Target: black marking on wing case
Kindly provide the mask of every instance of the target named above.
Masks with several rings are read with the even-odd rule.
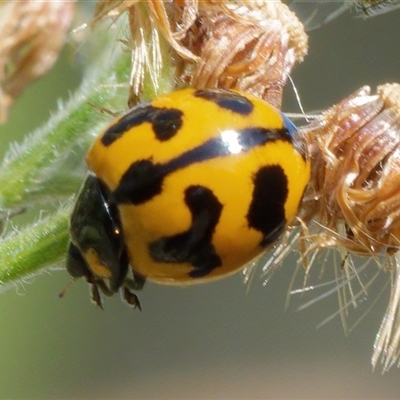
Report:
[[[226,90],[219,89],[221,90],[197,90],[194,94],[195,97],[203,98],[204,99],[215,103],[222,108],[226,109],[241,115],[249,115],[253,111],[254,107],[253,103],[245,97],[237,93]]]
[[[288,185],[287,178],[282,168],[278,165],[261,167],[255,174],[253,179],[254,187],[252,199],[247,216],[249,226],[259,231],[263,234],[263,238],[260,244],[262,246],[266,246],[274,242],[280,235],[283,231],[286,223],[284,206],[288,195]]]
[[[170,237],[163,237],[154,242],[149,245],[149,251],[152,258],[156,261],[167,263],[188,263],[194,267],[189,274],[191,277],[196,278],[202,277],[208,274],[214,269],[222,265],[222,261],[216,252],[212,243],[212,235],[218,223],[223,207],[217,198],[211,190],[203,186],[197,185],[193,185],[188,187],[185,191],[185,202],[192,215],[192,222],[190,228],[186,231]]]
[[[161,193],[163,180],[167,175],[195,163],[199,163],[208,160],[219,157],[223,157],[232,155],[228,145],[220,136],[207,140],[201,145],[187,151],[165,163],[154,163],[149,159],[135,161],[123,175],[118,186],[111,195],[111,200],[117,203],[129,203],[137,205],[146,202],[156,195]],[[268,142],[279,140],[292,141],[286,130],[273,130],[262,128],[247,128],[237,132],[235,140],[242,148],[242,152],[246,152],[255,147],[264,145]]]
[[[147,122],[152,124],[152,128],[158,141],[165,141],[171,139],[181,129],[183,113],[180,110],[172,108],[158,108],[148,104],[143,105],[143,104],[132,109],[129,113],[124,116],[116,123],[107,129],[100,140],[104,146],[109,146],[131,129]]]

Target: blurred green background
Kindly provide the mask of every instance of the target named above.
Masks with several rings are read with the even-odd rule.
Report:
[[[224,398],[400,398],[400,370],[394,368],[382,377],[379,371],[372,373],[370,363],[373,342],[388,300],[388,291],[350,336],[345,337],[340,320],[335,319],[317,330],[315,326],[337,308],[336,297],[332,297],[298,313],[295,308],[303,302],[293,297],[290,309],[284,313],[284,303],[296,259],[287,260],[265,288],[256,274],[249,288],[244,285],[240,274],[215,283],[185,289],[147,284],[140,295],[143,311],[132,310],[120,302],[118,296],[105,301],[104,312],[90,304],[87,286],[82,280],[74,285],[61,301],[57,295],[71,279],[65,271],[53,271],[26,281],[0,295],[0,398],[25,399]],[[373,86],[392,81],[400,82],[400,10],[367,21],[347,15],[316,31],[311,32],[309,56],[292,74],[306,111],[324,109],[366,84]],[[64,98],[79,84],[80,74],[71,51],[66,51],[54,69],[44,78],[34,84],[18,101],[6,125],[0,127],[0,151],[5,152],[8,140],[17,140],[47,119],[59,98]],[[284,111],[298,112],[289,87]]]

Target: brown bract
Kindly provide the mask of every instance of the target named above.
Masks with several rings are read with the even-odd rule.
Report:
[[[350,252],[363,255],[373,255],[383,251],[392,254],[398,250],[400,243],[400,182],[399,178],[400,164],[400,84],[386,84],[378,88],[376,95],[371,96],[369,87],[364,87],[324,113],[320,118],[301,130],[310,150],[312,159],[312,180],[303,202],[302,219],[306,225],[312,220],[318,221],[324,228],[324,235],[329,230],[332,234],[330,240],[333,245],[342,245]]]
[[[253,94],[266,100],[280,108],[283,87],[294,64],[302,60],[307,51],[307,36],[300,22],[287,6],[277,1],[244,1],[182,0],[168,1],[149,0],[145,1],[112,1],[98,3],[95,21],[111,14],[120,14],[125,10],[129,12],[130,28],[130,43],[133,63],[131,84],[133,96],[139,96],[144,77],[148,74],[155,86],[162,66],[160,43],[160,34],[170,46],[170,53],[176,67],[174,80],[177,88],[184,86],[200,88],[220,88],[241,90]]]
[[[71,23],[75,7],[75,1],[62,0],[42,1],[10,1],[1,7],[0,27],[0,122],[4,122],[7,117],[7,112],[14,101],[18,96],[31,82],[45,73],[52,67],[64,43],[67,31]]]
[[[312,159],[312,171],[310,184],[303,201],[299,219],[302,223],[299,244],[303,264],[307,271],[312,267],[314,257],[321,249],[330,248],[339,250],[344,257],[342,265],[344,274],[357,276],[357,272],[347,260],[351,259],[351,254],[366,256],[391,274],[391,294],[387,309],[375,341],[372,362],[374,368],[380,360],[385,371],[395,364],[400,365],[400,263],[398,253],[400,243],[400,84],[387,84],[379,87],[376,95],[371,96],[369,87],[362,88],[324,113],[320,118],[300,130],[308,145]],[[355,303],[356,297],[351,294],[351,298]]]

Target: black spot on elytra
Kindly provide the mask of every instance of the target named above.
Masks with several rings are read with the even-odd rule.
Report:
[[[129,203],[137,205],[146,202],[156,195],[161,194],[163,180],[169,174],[192,164],[198,163],[218,157],[230,156],[231,152],[228,139],[218,136],[207,141],[201,145],[187,151],[165,163],[154,163],[150,160],[139,160],[134,162],[123,175],[118,186],[111,195],[112,201],[116,203]],[[268,142],[279,140],[290,140],[290,137],[286,134],[286,130],[272,130],[264,128],[254,127],[256,128],[246,128],[236,132],[232,140],[242,148],[241,152],[246,152],[255,147],[264,145]]]
[[[165,141],[173,137],[180,129],[182,125],[182,118],[183,114],[180,110],[172,108],[156,108],[149,104],[142,104],[134,108],[125,115],[116,123],[110,127],[108,129],[103,135],[101,139],[103,145],[108,146],[121,137],[121,136],[132,128],[147,122],[152,124],[152,128],[157,139],[161,141]]]
[[[175,109],[154,109],[158,111],[156,111],[150,122],[153,124],[153,129],[159,141],[165,141],[171,139],[180,129],[182,125],[182,118],[183,114],[181,110]]]
[[[162,192],[162,184],[165,174],[165,169],[163,164],[153,164],[153,162],[149,160],[139,160],[132,164],[122,177],[118,186],[110,196],[112,203],[129,203],[137,205],[145,202]]]
[[[250,114],[253,110],[254,106],[252,102],[245,97],[237,93],[226,90],[218,89],[220,90],[197,90],[194,94],[195,97],[203,98],[204,99],[215,103],[222,108],[227,109],[231,111],[242,115],[246,115]]]
[[[288,133],[286,129],[271,129],[256,127],[251,127],[249,128],[245,128],[239,131],[240,134],[238,138],[238,142],[243,147],[243,151],[247,151],[254,147],[260,146],[265,144],[269,142],[279,141],[278,140],[291,143],[292,140]]]
[[[259,231],[263,234],[263,238],[260,244],[266,246],[274,242],[280,236],[284,229],[286,223],[284,206],[288,195],[288,183],[287,178],[282,168],[278,165],[261,167],[255,174],[253,179],[254,187],[252,199],[247,216],[249,226]]]
[[[189,275],[194,278],[205,276],[218,266],[222,265],[222,261],[216,252],[212,243],[212,236],[221,214],[223,206],[211,190],[202,186],[197,185],[188,187],[185,191],[185,202],[192,215],[192,222],[190,227],[187,231],[173,236],[161,238],[149,245],[149,250],[150,254],[155,261],[167,263],[187,263],[192,264],[193,268]]]

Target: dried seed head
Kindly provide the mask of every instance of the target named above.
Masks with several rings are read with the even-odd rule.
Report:
[[[300,22],[287,6],[278,1],[251,1],[180,0],[170,1],[148,0],[144,2],[131,1],[111,2],[100,2],[94,19],[98,19],[112,12],[118,14],[125,10],[129,12],[131,43],[133,64],[132,73],[132,91],[134,98],[139,96],[145,76],[150,76],[152,84],[156,86],[162,66],[160,43],[160,34],[166,39],[172,51],[171,55],[175,61],[176,69],[175,81],[177,86],[188,85],[199,88],[216,88],[220,87],[241,90],[265,99],[280,108],[283,87],[292,68],[297,61],[302,61],[307,51],[307,36]]]
[[[1,7],[0,30],[1,34],[0,47],[0,122],[5,122],[8,110],[14,101],[27,85],[48,71],[54,63],[65,40],[66,31],[70,26],[75,8],[75,2],[62,0],[48,1],[10,1]]]
[[[400,366],[400,262],[398,254],[400,243],[400,84],[387,84],[377,88],[377,94],[372,96],[368,87],[363,88],[322,114],[321,118],[301,129],[310,149],[312,160],[312,180],[304,199],[301,212],[302,230],[299,243],[303,263],[309,270],[314,255],[324,248],[334,248],[345,253],[365,256],[377,261],[378,266],[390,271],[392,280],[390,301],[375,342],[372,363],[375,368],[380,359],[386,372],[394,363]]]
[[[348,238],[337,239],[348,251],[363,255],[372,255],[384,251],[390,253],[396,252],[400,244],[400,181],[398,175],[400,168],[400,105],[398,101],[400,93],[400,85],[391,84],[379,87],[376,95],[370,97],[368,88],[363,88],[326,112],[318,120],[301,130],[309,146],[313,161],[312,181],[305,197],[302,219],[306,224],[313,219],[333,232],[341,233],[343,224]]]
[[[223,3],[223,12],[213,7],[211,15],[208,11],[203,18],[209,20],[205,25],[210,27],[209,31],[200,38],[199,55],[199,62],[191,69],[193,76],[191,84],[195,87],[202,88],[215,88],[220,87],[240,90],[257,96],[280,108],[283,88],[290,72],[295,63],[302,60],[307,50],[307,39],[302,26],[293,13],[284,5],[278,2],[255,1],[231,4]]]

